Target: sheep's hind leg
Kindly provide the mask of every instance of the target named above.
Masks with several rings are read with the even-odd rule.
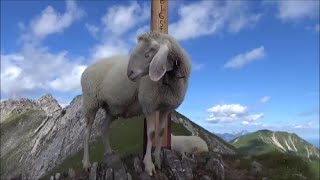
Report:
[[[153,164],[151,156],[152,140],[155,135],[154,129],[155,127],[155,113],[151,113],[146,117],[147,121],[147,142],[146,153],[144,157],[143,164],[144,162],[145,171],[148,175],[152,176],[154,171],[155,174],[156,173],[155,170],[154,164]]]
[[[109,127],[112,121],[112,117],[106,112],[106,114],[105,118],[103,122],[103,127],[102,129],[103,133],[103,137],[104,149],[105,151],[104,155],[107,156],[112,154],[112,150],[110,146],[109,137]]]
[[[157,142],[155,152],[154,150],[155,164],[158,169],[161,169],[161,160],[160,156],[162,140],[163,138],[164,130],[166,123],[167,118],[169,113],[169,111],[160,111],[159,118],[160,130],[159,128],[158,134],[157,134],[159,138]]]
[[[90,136],[92,125],[94,121],[96,113],[96,111],[90,112],[91,113],[86,113],[85,116],[86,127],[84,136],[84,154],[82,162],[83,163],[83,167],[86,171],[90,171],[89,170],[91,166],[89,159],[89,142]]]

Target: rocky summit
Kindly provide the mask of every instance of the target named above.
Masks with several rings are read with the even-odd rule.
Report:
[[[9,179],[15,177],[20,177],[20,179],[37,179],[51,176],[52,172],[62,171],[57,176],[67,171],[69,175],[79,175],[78,171],[74,172],[72,170],[74,163],[64,169],[60,167],[65,165],[70,157],[82,156],[83,143],[83,139],[85,124],[81,114],[81,108],[82,98],[80,95],[74,98],[70,104],[63,109],[51,95],[46,95],[36,100],[28,99],[18,99],[2,101],[1,104],[1,179]],[[201,137],[207,142],[210,152],[222,154],[235,154],[234,148],[216,136],[192,122],[182,115],[174,111],[171,118],[176,128],[177,132],[186,131],[191,134],[197,135]],[[177,172],[184,171],[189,171],[190,177],[199,177],[195,174],[197,166],[185,166],[185,161],[172,161],[178,157],[173,151],[163,151],[164,163],[163,177],[171,179],[185,179]],[[141,173],[133,173],[132,168],[136,167],[127,164],[128,168],[119,172],[109,168],[100,171],[101,168],[106,166],[102,163],[93,164],[91,173],[104,174],[104,176],[112,171],[113,176],[115,177],[125,171],[131,177],[149,178]],[[99,142],[101,134],[101,126],[104,115],[103,111],[98,111],[90,139],[91,143]],[[136,134],[137,139],[142,141],[142,125],[143,119],[136,120],[139,124],[132,121],[129,128],[133,129],[137,125],[137,129],[131,133]],[[125,142],[124,138],[120,140],[116,137],[111,135],[115,140],[115,148],[120,150],[135,149],[130,145],[120,144],[117,142]],[[215,173],[215,176],[221,176],[211,170],[206,170],[204,173],[198,173],[201,178],[207,179],[213,176],[209,173]],[[119,121],[117,128],[123,129],[128,128],[125,123],[130,123],[130,121]],[[217,160],[210,160],[211,164],[220,168],[219,173],[224,164],[216,165]],[[208,163],[209,159],[201,160],[203,167]],[[141,157],[136,160],[136,165],[141,163]],[[81,158],[75,160],[75,163],[81,164]],[[137,149],[141,149],[142,145],[138,144]],[[121,160],[129,161],[126,156]],[[201,172],[203,168],[198,168]],[[142,167],[137,169],[143,169]]]

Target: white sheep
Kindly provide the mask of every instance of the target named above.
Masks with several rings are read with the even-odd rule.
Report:
[[[84,150],[83,165],[86,170],[90,167],[88,147],[91,128],[97,111],[100,107],[106,111],[106,119],[103,126],[105,150],[105,154],[110,154],[112,151],[109,144],[108,129],[110,122],[118,117],[130,118],[137,115],[144,114],[147,120],[147,142],[146,153],[143,161],[145,166],[145,170],[151,177],[155,169],[151,156],[152,139],[155,135],[155,112],[159,110],[160,129],[157,135],[160,139],[156,145],[154,154],[156,167],[161,168],[160,154],[162,137],[164,130],[165,121],[169,112],[179,107],[184,99],[188,85],[191,68],[191,63],[186,53],[171,36],[165,34],[154,32],[149,33],[144,33],[137,38],[138,42],[130,57],[123,56],[119,56],[103,59],[88,67],[83,73],[81,79],[81,83],[83,95],[83,112],[86,122],[86,128],[84,144]]]
[[[199,154],[204,152],[208,152],[208,146],[206,142],[201,138],[198,136],[175,136],[171,134],[171,149],[182,153],[183,157],[185,157],[185,154],[194,155]]]

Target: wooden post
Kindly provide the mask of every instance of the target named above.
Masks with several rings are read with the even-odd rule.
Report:
[[[164,33],[168,34],[168,0],[151,0],[151,23],[150,25],[151,31]],[[164,131],[162,143],[162,147],[163,147],[171,149],[171,113],[169,113],[166,123]],[[145,151],[147,142],[147,128],[146,119],[144,119],[144,153],[145,155]],[[159,128],[159,111],[156,112],[155,135],[156,134],[158,134]],[[154,138],[152,141],[154,148],[158,140],[158,138]],[[157,135],[154,137],[158,137]]]

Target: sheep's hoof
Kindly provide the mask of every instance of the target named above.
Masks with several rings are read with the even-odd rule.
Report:
[[[145,172],[150,176],[154,176],[152,175],[157,173],[156,172],[155,167],[153,163],[152,163],[148,165],[145,165]]]
[[[88,162],[84,162],[83,164],[83,168],[85,172],[90,172],[91,164],[89,161]]]

